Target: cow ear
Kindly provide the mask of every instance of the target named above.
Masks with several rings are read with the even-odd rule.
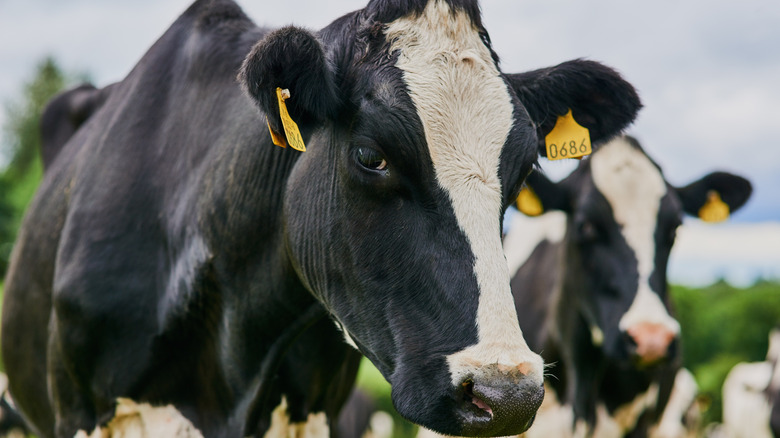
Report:
[[[748,180],[739,176],[724,172],[713,172],[684,187],[676,189],[683,206],[683,210],[688,214],[709,222],[719,222],[728,218],[730,214],[744,205],[752,194],[752,185]]]
[[[564,116],[571,108],[574,120],[589,130],[592,144],[597,145],[606,141],[620,132],[633,121],[642,105],[635,89],[615,71],[599,63],[585,60],[573,60],[551,67],[523,73],[507,75],[508,80],[531,117],[537,128],[539,155],[546,155],[544,140],[546,135],[552,130],[560,116]]]
[[[556,210],[568,212],[570,208],[569,196],[566,187],[560,183],[555,183],[550,180],[538,170],[533,170],[526,179],[525,185],[519,194],[517,200],[517,209],[528,216],[537,216],[552,210]]]
[[[238,80],[266,115],[275,141],[284,131],[282,117],[288,118],[300,125],[320,122],[335,115],[340,102],[334,80],[334,70],[330,64],[319,41],[312,33],[294,26],[287,26],[272,32],[255,44],[245,59],[238,75]]]

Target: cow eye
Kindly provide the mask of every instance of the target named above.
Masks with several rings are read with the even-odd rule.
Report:
[[[356,149],[356,158],[360,165],[369,170],[376,171],[383,171],[387,169],[387,162],[384,156],[378,151],[374,149],[366,147],[361,147]]]

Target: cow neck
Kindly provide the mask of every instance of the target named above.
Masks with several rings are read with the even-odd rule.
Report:
[[[265,355],[261,363],[259,372],[250,385],[244,396],[239,402],[229,421],[229,430],[235,431],[240,430],[241,436],[246,436],[245,431],[253,428],[258,421],[258,416],[271,411],[274,406],[269,406],[270,387],[286,353],[298,337],[319,320],[328,314],[319,302],[314,302],[277,337]]]
[[[603,341],[604,334],[599,326],[596,318],[587,306],[579,305],[583,297],[581,291],[583,287],[581,274],[571,275],[570,266],[579,264],[571,262],[580,255],[575,251],[576,256],[572,254],[572,238],[570,234],[572,225],[570,220],[566,222],[567,230],[563,242],[564,247],[560,255],[562,261],[558,269],[559,281],[558,299],[555,305],[558,317],[553,319],[558,320],[559,330],[562,322],[572,318],[580,318],[588,330],[590,342],[595,346],[600,346]]]

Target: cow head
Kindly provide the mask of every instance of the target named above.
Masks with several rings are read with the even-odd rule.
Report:
[[[613,71],[595,62],[578,61],[519,75],[501,74],[475,1],[373,1],[364,9],[343,17],[315,35],[293,26],[273,32],[257,43],[245,61],[239,79],[267,117],[273,136],[284,135],[276,87],[290,90],[287,109],[305,139],[307,152],[300,154],[286,183],[285,204],[285,240],[297,276],[330,313],[347,338],[376,365],[392,386],[394,405],[405,418],[444,434],[481,436],[518,434],[528,428],[543,397],[541,358],[528,349],[517,323],[501,241],[501,219],[536,160],[540,140],[570,107],[596,140],[615,134],[633,119],[640,105],[633,88]],[[270,137],[260,147],[272,147]]]
[[[684,213],[694,216],[708,217],[707,209],[722,208],[726,212],[738,210],[751,195],[751,184],[742,177],[720,172],[712,173],[685,187],[675,188],[665,180],[660,169],[645,153],[635,139],[624,135],[601,147],[588,160],[584,160],[572,174],[559,183],[554,183],[535,171],[526,182],[540,200],[544,211],[559,210],[567,214],[567,228],[565,240],[565,286],[568,302],[575,306],[590,326],[593,343],[601,348],[607,357],[644,366],[656,364],[672,356],[680,330],[678,322],[671,316],[667,293],[666,271],[669,254]]]

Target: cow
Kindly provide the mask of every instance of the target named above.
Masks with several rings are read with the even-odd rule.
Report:
[[[724,381],[722,389],[723,403],[723,426],[724,434],[731,438],[751,437],[760,438],[778,437],[777,421],[778,409],[778,394],[780,390],[780,368],[777,363],[780,358],[780,328],[777,327],[770,331],[766,360],[759,362],[742,362],[735,365],[729,372]]]
[[[772,365],[768,361],[746,363],[748,362],[737,363],[729,372],[724,381],[722,390],[723,402],[723,427],[725,435],[730,438],[771,438],[773,434],[770,427],[770,422],[772,406],[766,396],[766,392],[772,377]]]
[[[316,32],[289,25],[276,30],[257,27],[232,0],[197,0],[173,23],[124,79],[117,82],[64,143],[54,139],[56,153],[24,218],[6,278],[2,322],[2,353],[16,406],[41,437],[68,437],[109,425],[119,399],[176,409],[206,438],[262,435],[310,427],[327,435],[351,389],[362,353],[369,358],[391,384],[394,405],[403,417],[447,435],[506,436],[528,429],[543,398],[543,359],[528,348],[517,321],[501,241],[502,218],[543,149],[544,138],[568,112],[588,130],[594,147],[620,132],[634,119],[641,104],[634,88],[612,69],[594,61],[576,60],[519,74],[502,73],[475,0],[374,0]]]
[[[666,181],[659,167],[645,152],[635,138],[625,135],[614,139],[597,150],[562,181],[555,183],[536,170],[527,179],[528,190],[519,197],[519,209],[546,213],[535,219],[517,214],[504,243],[512,276],[511,285],[521,326],[530,347],[550,364],[548,383],[554,395],[564,408],[572,410],[566,429],[577,434],[591,433],[595,436],[646,436],[648,427],[658,420],[669,396],[680,361],[679,342],[680,326],[670,312],[666,274],[668,256],[684,214],[722,220],[746,202],[752,191],[751,184],[745,178],[722,172],[714,172],[684,187],[674,187]]]

